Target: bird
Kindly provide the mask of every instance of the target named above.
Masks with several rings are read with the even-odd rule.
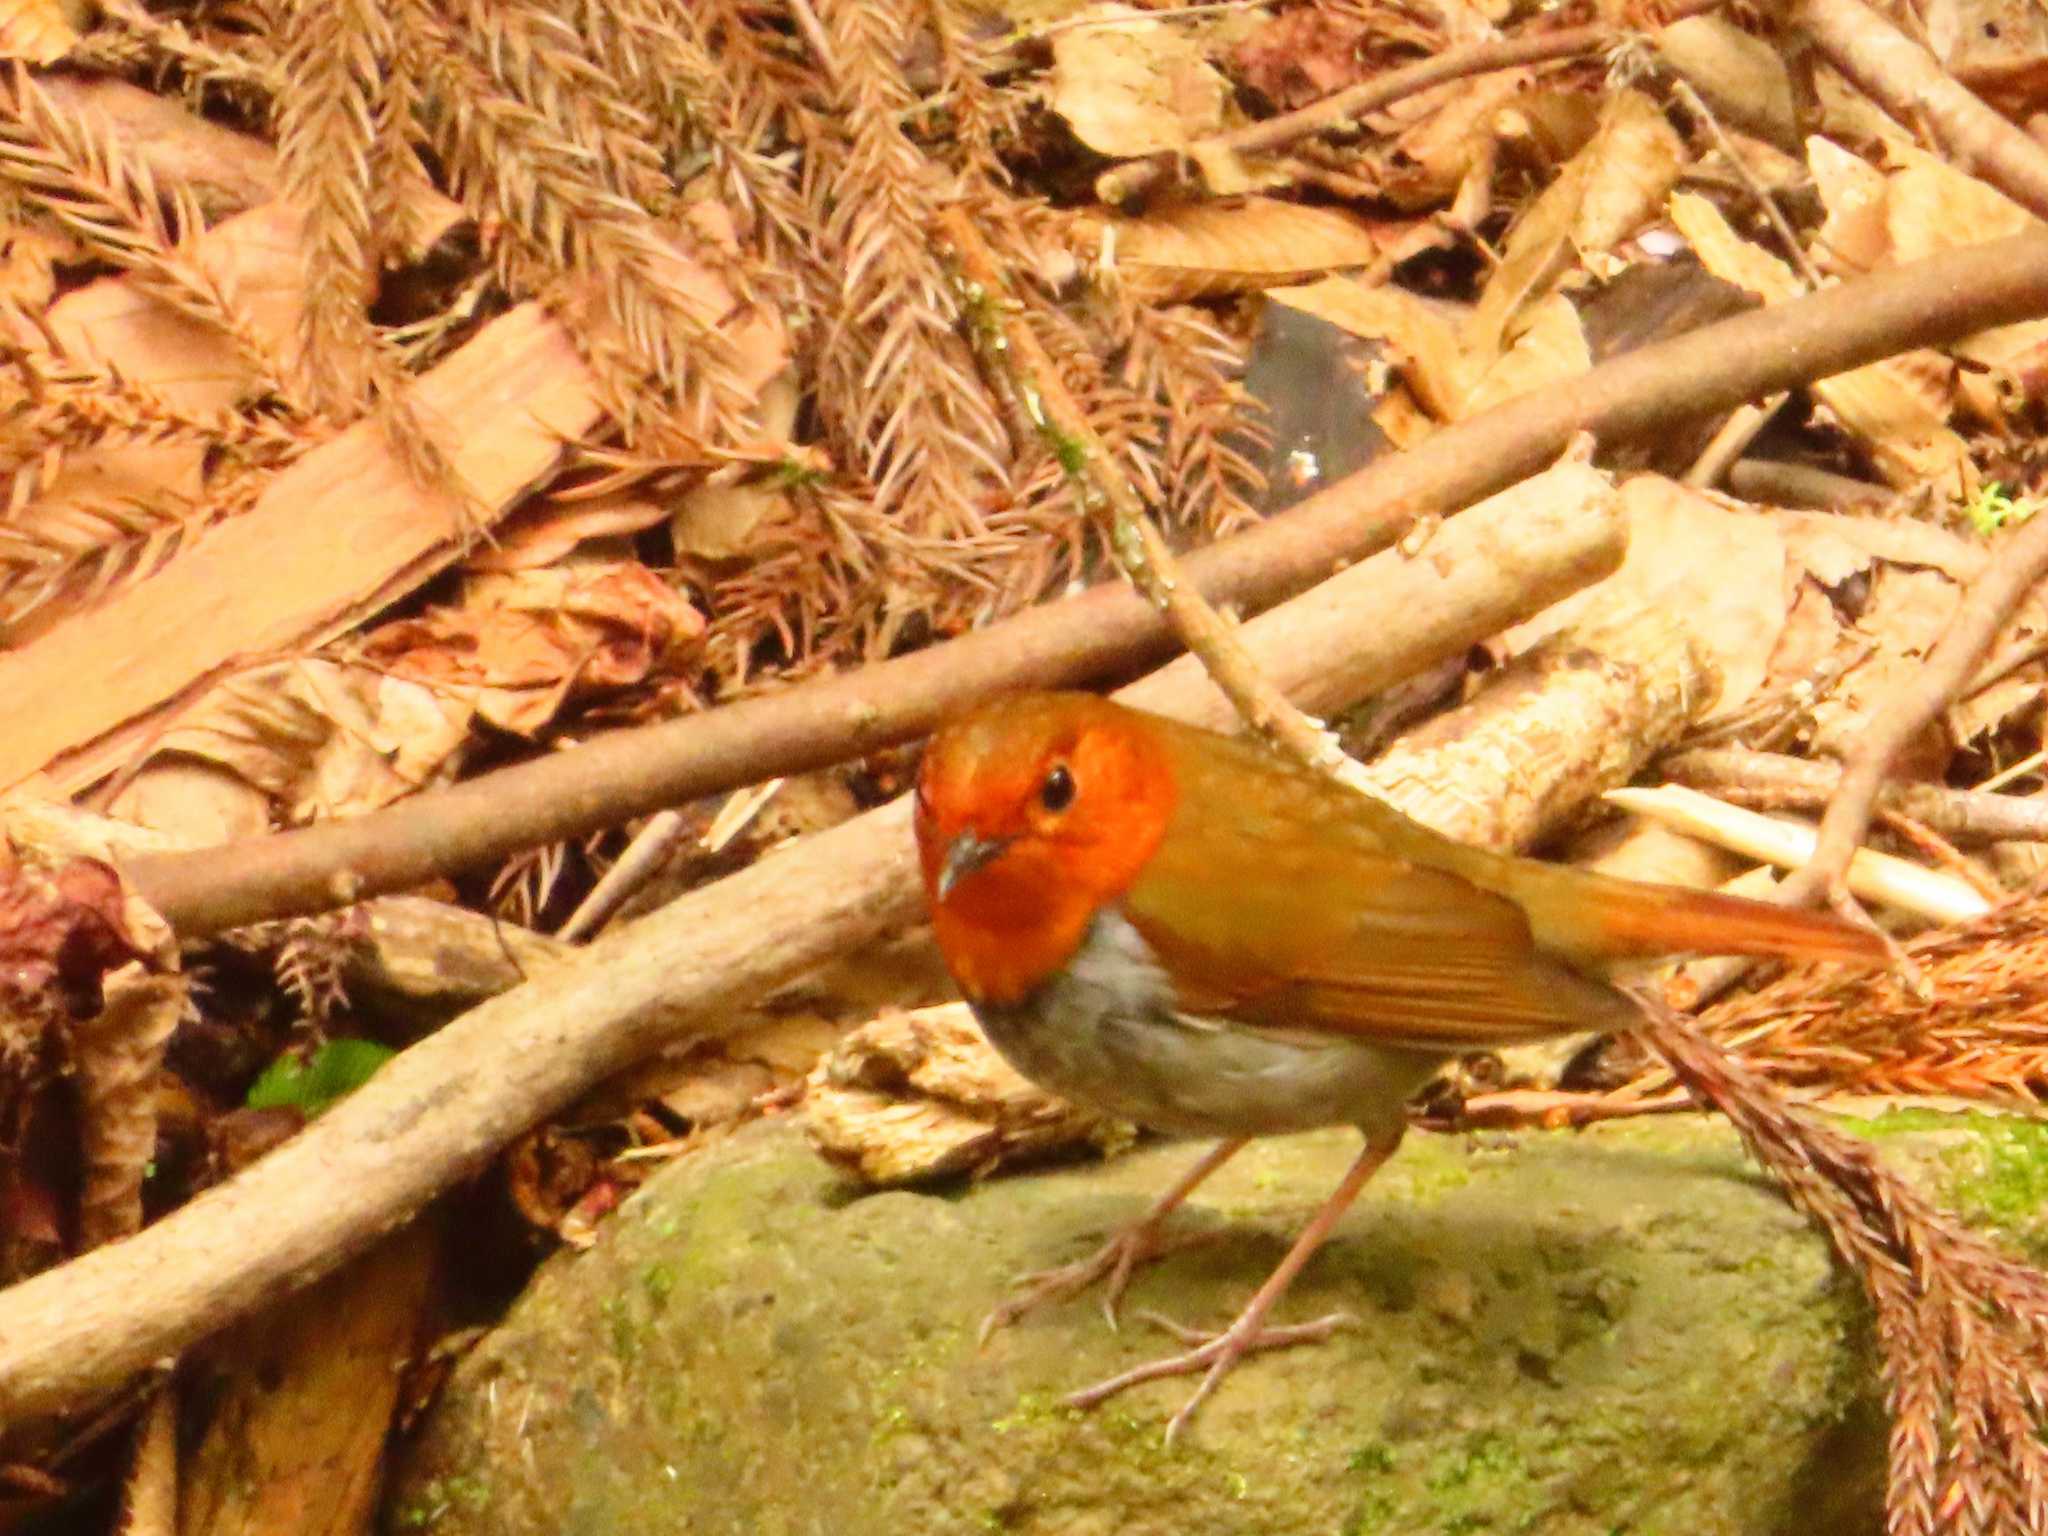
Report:
[[[1068,1402],[1085,1409],[1144,1381],[1199,1374],[1202,1379],[1166,1428],[1170,1444],[1246,1354],[1325,1338],[1346,1315],[1287,1325],[1268,1322],[1274,1306],[1403,1136],[1408,1098],[1454,1056],[1583,1030],[1625,1031],[1641,1021],[1641,1004],[1609,976],[1617,962],[1687,952],[1871,962],[1889,954],[1881,934],[1833,916],[1710,892],[1631,881],[1462,844],[1255,741],[1184,724],[1080,691],[999,695],[945,724],[929,739],[917,771],[912,822],[936,946],[991,1046],[1026,1078],[1067,1099],[1168,1134],[1219,1139],[1191,1169],[1088,1259],[1031,1275],[985,1322],[982,1336],[1102,1279],[1109,1322],[1134,1267],[1169,1249],[1164,1220],[1250,1139],[1333,1126],[1356,1127],[1364,1149],[1230,1325],[1212,1333],[1167,1323],[1186,1348],[1072,1393]]]

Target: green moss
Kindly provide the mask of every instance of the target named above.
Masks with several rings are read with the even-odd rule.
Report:
[[[1844,1118],[1843,1128],[1872,1139],[1943,1132],[1938,1161],[1942,1176],[1941,1196],[1968,1221],[1992,1224],[2009,1231],[2039,1228],[2048,1205],[2048,1122],[2022,1115],[1975,1111],[1958,1113],[1905,1107],[1871,1118]]]
[[[600,1312],[607,1326],[613,1355],[622,1362],[631,1362],[638,1357],[640,1350],[639,1331],[626,1296],[612,1296],[600,1305]]]
[[[481,1476],[464,1474],[433,1478],[422,1485],[416,1495],[401,1506],[393,1516],[394,1525],[401,1530],[428,1531],[450,1513],[476,1514],[487,1508],[490,1502],[489,1485]]]
[[[1383,1442],[1373,1441],[1360,1446],[1353,1450],[1347,1462],[1348,1469],[1361,1475],[1376,1476],[1392,1472],[1396,1461],[1394,1450]]]
[[[657,1309],[665,1306],[675,1287],[676,1277],[673,1268],[667,1263],[658,1262],[649,1265],[642,1271],[641,1282],[644,1292]]]

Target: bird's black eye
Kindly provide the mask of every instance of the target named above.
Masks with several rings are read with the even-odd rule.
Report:
[[[1045,810],[1052,813],[1062,812],[1070,806],[1075,796],[1076,786],[1069,770],[1063,763],[1050,768],[1043,781],[1040,790],[1040,801]]]

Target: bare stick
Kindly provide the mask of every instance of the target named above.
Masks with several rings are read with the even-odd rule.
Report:
[[[1920,668],[1882,709],[1874,713],[1845,758],[1841,780],[1821,821],[1817,845],[1810,861],[1781,885],[1776,899],[1792,906],[1826,898],[1832,905],[1854,907],[1843,880],[1850,862],[1863,840],[1877,799],[1897,755],[1968,685],[1995,638],[2031,588],[2048,572],[2048,518],[2036,517],[2008,537],[1997,559],[1971,582],[1951,623]]]
[[[1825,806],[1840,784],[1841,770],[1831,763],[1747,750],[1715,748],[1683,752],[1662,759],[1658,766],[1670,779],[1754,810],[1816,810]],[[2026,796],[1954,789],[1934,784],[1892,784],[1881,790],[1878,807],[1897,810],[1949,838],[1976,844],[2009,840],[2048,840],[2048,803]]]
[[[1829,61],[1909,130],[1925,124],[1963,170],[1984,178],[2037,216],[2048,218],[2048,149],[1999,115],[1946,73],[1933,55],[1860,0],[1799,0],[1791,12],[1793,23],[1810,34]]]
[[[966,704],[1004,688],[1069,684],[1130,673],[1163,658],[1171,645],[1165,622],[1136,595],[1112,583],[911,655],[645,729],[619,734],[419,797],[380,813],[281,834],[220,851],[132,860],[123,869],[188,940],[252,922],[315,912],[498,860],[521,848],[578,836],[709,793],[815,768],[920,735]],[[1416,517],[1453,511],[1536,472],[1582,430],[1612,442],[1911,349],[2048,313],[2048,231],[2036,231],[1898,268],[1621,355],[1569,384],[1524,397],[1437,432],[1408,453],[1374,464],[1252,531],[1187,556],[1181,573],[1213,602],[1256,612],[1389,543]]]

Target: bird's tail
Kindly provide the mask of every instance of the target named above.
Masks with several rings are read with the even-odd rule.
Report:
[[[1775,956],[1801,960],[1880,961],[1888,957],[1886,942],[1879,933],[1826,912],[1801,910],[1721,893],[1645,883],[1551,867],[1543,873],[1560,878],[1556,890],[1517,892],[1540,944],[1583,961],[1613,960],[1679,953]]]

